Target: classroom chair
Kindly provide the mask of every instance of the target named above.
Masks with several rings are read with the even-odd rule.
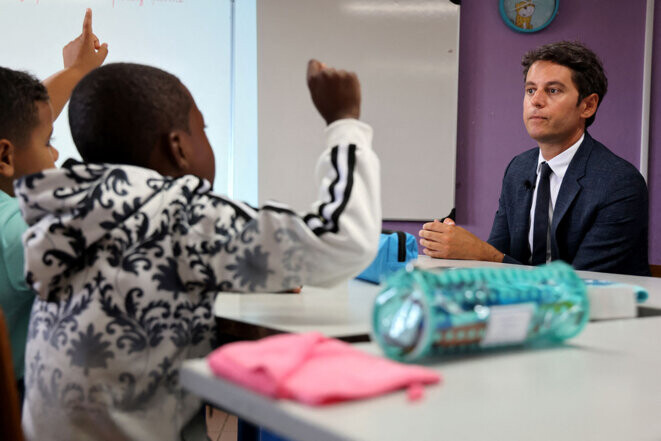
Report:
[[[0,307],[0,396],[3,402],[2,409],[0,413],[0,439],[5,440],[9,440],[24,441],[24,438],[21,425],[21,416],[19,404],[18,392],[14,375],[9,335],[4,314]]]
[[[650,265],[650,270],[652,277],[661,277],[661,265]]]

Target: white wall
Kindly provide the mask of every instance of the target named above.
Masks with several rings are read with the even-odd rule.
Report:
[[[384,219],[427,219],[446,215],[454,206],[457,100],[459,7],[446,0],[429,1],[411,0],[258,0],[257,5],[259,127],[259,200],[274,199],[289,203],[299,210],[305,210],[316,197],[313,176],[315,162],[322,149],[321,141],[324,124],[312,105],[305,83],[305,70],[308,59],[314,57],[334,66],[356,71],[361,81],[363,93],[362,119],[372,125],[375,131],[374,147],[382,162],[382,186]]]
[[[42,80],[62,67],[61,49],[72,39],[80,34],[85,8],[92,7],[94,30],[101,41],[109,43],[109,55],[106,62],[134,62],[153,65],[177,75],[190,90],[203,114],[208,126],[207,133],[215,152],[217,175],[215,190],[226,194],[228,188],[227,171],[230,166],[228,152],[231,125],[230,112],[230,60],[231,38],[230,29],[231,7],[230,0],[163,1],[123,0],[0,0],[0,64],[6,67],[30,71]],[[71,139],[65,110],[55,124],[54,144],[60,151],[60,163],[68,157],[79,157]]]

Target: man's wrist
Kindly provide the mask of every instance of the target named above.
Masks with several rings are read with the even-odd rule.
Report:
[[[482,260],[487,261],[493,262],[502,263],[505,255],[487,242],[484,242],[486,246]]]

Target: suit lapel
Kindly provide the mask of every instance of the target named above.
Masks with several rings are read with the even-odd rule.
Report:
[[[522,202],[514,204],[516,212],[515,217],[517,225],[522,226],[516,230],[520,233],[513,239],[513,243],[522,245],[517,255],[522,256],[521,262],[528,262],[531,251],[530,251],[528,235],[530,227],[530,212],[533,201],[532,197],[534,192],[533,188],[535,184],[536,180],[539,149],[537,149],[536,154],[530,155],[525,164],[523,164],[521,176],[521,184],[517,185],[516,200]]]
[[[585,131],[585,137],[581,145],[572,159],[566,172],[561,185],[553,212],[551,232],[552,259],[558,259],[559,253],[556,237],[558,225],[562,220],[574,200],[582,188],[579,181],[585,174],[588,159],[593,147],[593,140],[589,134]]]

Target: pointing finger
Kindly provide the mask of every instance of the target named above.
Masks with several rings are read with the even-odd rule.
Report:
[[[92,10],[89,8],[86,9],[84,20],[83,23],[83,35],[87,35],[92,34]]]

